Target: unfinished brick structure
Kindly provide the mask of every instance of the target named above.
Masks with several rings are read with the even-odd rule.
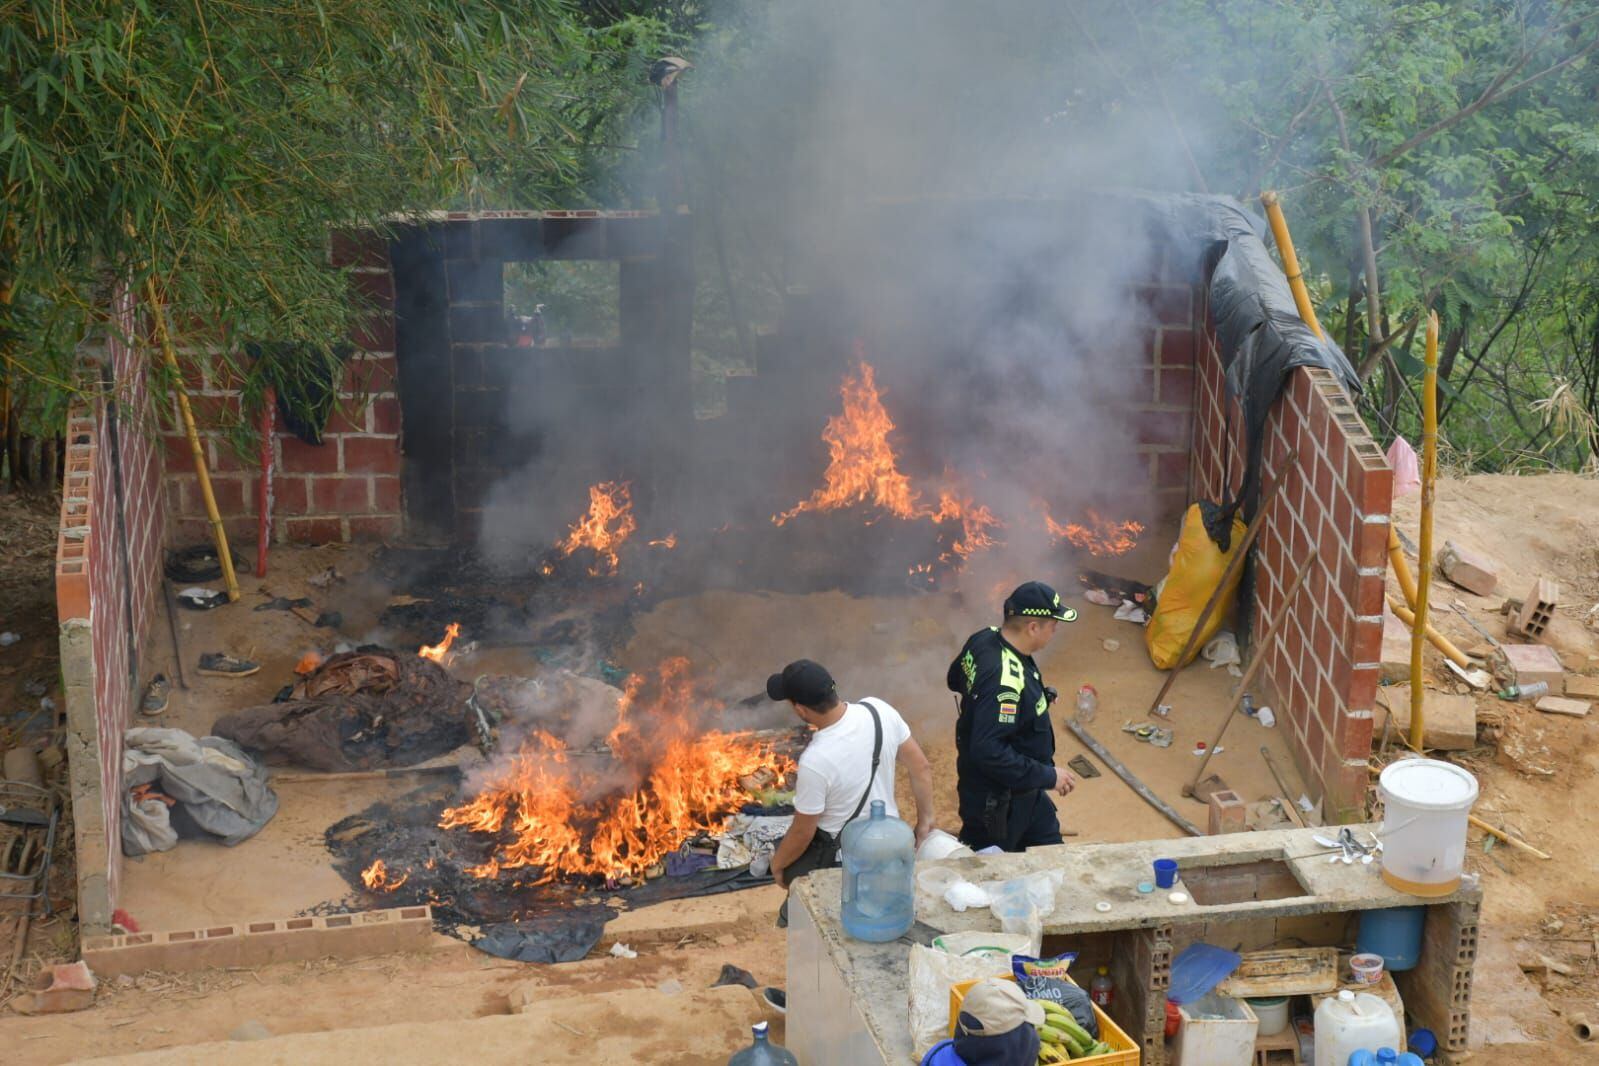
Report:
[[[130,723],[158,587],[164,515],[160,495],[160,457],[147,429],[149,400],[143,367],[134,350],[112,335],[105,342],[103,357],[108,387],[89,412],[76,411],[69,421],[62,517],[57,550],[56,587],[77,862],[79,921],[87,931],[108,926],[120,875],[123,732]],[[132,298],[120,293],[113,309],[123,335],[133,335],[137,320]]]

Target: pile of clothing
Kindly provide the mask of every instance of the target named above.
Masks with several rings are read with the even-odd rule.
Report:
[[[175,728],[138,727],[125,732],[122,846],[125,855],[136,856],[174,848],[180,839],[197,839],[233,846],[255,835],[278,811],[278,797],[267,784],[267,769],[233,742],[216,736],[198,738]]]

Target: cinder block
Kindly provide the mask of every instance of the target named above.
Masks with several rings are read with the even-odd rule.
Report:
[[[1246,818],[1247,806],[1238,795],[1230,790],[1218,790],[1211,794],[1208,801],[1208,833],[1212,835],[1247,831]]]
[[[1558,600],[1558,586],[1550,580],[1541,578],[1525,598],[1521,608],[1511,626],[1512,631],[1535,640],[1541,640],[1553,619]]]
[[[1565,676],[1565,672],[1558,655],[1552,648],[1541,644],[1506,644],[1501,645],[1515,683],[1521,687],[1543,681],[1549,684],[1552,693],[1562,694]]]
[[[1484,556],[1463,549],[1447,540],[1436,556],[1439,571],[1451,582],[1479,596],[1490,596],[1496,588],[1498,581],[1498,565]]]

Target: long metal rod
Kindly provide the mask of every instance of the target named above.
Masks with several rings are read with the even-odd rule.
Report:
[[[1205,835],[1202,831],[1159,797],[1078,723],[1068,719],[1067,726],[1078,739],[1137,794],[1174,824],[1191,836]]]
[[[1256,653],[1234,689],[1226,712],[1191,781],[1183,789],[1184,796],[1191,796],[1216,750],[1250,684],[1267,657],[1267,653],[1290,614],[1294,598],[1308,576],[1317,557],[1313,548],[1305,558],[1285,594],[1282,609],[1278,617],[1273,621],[1257,647]]]
[[[1268,747],[1262,745],[1260,752],[1270,772],[1280,791],[1280,798],[1284,806],[1285,814],[1301,828],[1307,828],[1305,821],[1291,796],[1291,792]]]
[[[1204,605],[1197,621],[1190,633],[1179,656],[1150,705],[1146,715],[1153,716],[1175,682],[1177,675],[1188,662],[1198,639],[1223,596],[1224,591],[1240,568],[1263,524],[1265,517],[1282,486],[1286,475],[1297,461],[1297,450],[1290,449],[1282,467],[1274,479],[1254,517],[1247,527],[1219,582]]]
[[[161,583],[173,651],[174,671],[180,688],[187,691],[188,687],[183,670],[182,657],[175,603],[171,591],[170,583],[163,574]]]

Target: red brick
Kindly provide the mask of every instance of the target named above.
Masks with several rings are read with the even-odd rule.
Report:
[[[353,540],[373,541],[378,540],[390,540],[398,537],[401,532],[401,520],[399,516],[385,516],[353,517],[349,519],[350,533]]]
[[[370,393],[391,392],[397,390],[397,368],[394,356],[377,356],[368,358],[352,359],[346,365],[341,391],[345,395],[364,396]]]
[[[1355,494],[1361,513],[1367,515],[1386,514],[1391,511],[1392,503],[1393,475],[1391,470],[1365,470],[1358,482],[1351,481],[1351,491]]]
[[[197,395],[190,398],[191,410],[197,426],[201,431],[234,426],[240,424],[240,397],[234,393],[225,395]]]
[[[401,479],[397,477],[377,476],[372,479],[373,491],[373,509],[378,512],[387,513],[398,513],[401,509]]]
[[[366,423],[367,415],[365,405],[359,401],[341,400],[330,415],[323,436],[333,434],[366,433],[367,429]]]
[[[1366,709],[1371,707],[1375,700],[1375,695],[1380,674],[1380,666],[1351,667],[1349,680],[1344,689],[1344,700],[1348,706],[1358,709]]]
[[[369,478],[345,475],[341,477],[327,477],[311,479],[311,513],[323,515],[336,514],[365,513],[371,511]]]
[[[220,515],[225,516],[245,514],[253,510],[246,508],[246,496],[243,479],[230,476],[217,476],[210,479],[214,499]],[[199,513],[204,513],[203,495],[196,490],[194,497],[194,505]]]
[[[1381,613],[1384,600],[1385,586],[1385,577],[1381,574],[1357,575],[1355,601],[1356,613],[1364,615],[1377,615]]]
[[[400,469],[400,455],[397,437],[348,437],[343,440],[345,473],[398,474]]]
[[[355,272],[349,275],[353,291],[370,307],[376,309],[391,309],[394,296],[394,291],[392,275],[389,271]]]
[[[175,473],[193,470],[192,450],[187,437],[181,434],[162,434],[162,451],[165,468],[168,472]]]
[[[285,523],[286,535],[289,542],[307,544],[323,544],[340,542],[343,538],[340,522],[337,518],[288,518]]]
[[[1364,759],[1370,755],[1373,736],[1373,719],[1369,714],[1359,717],[1347,714],[1342,716],[1343,730],[1340,746],[1344,758]]]
[[[393,313],[385,309],[362,315],[356,324],[351,328],[350,339],[351,343],[362,350],[376,352],[389,352],[395,349],[395,326]]]
[[[1191,446],[1192,429],[1187,414],[1176,412],[1149,412],[1138,417],[1138,444],[1186,448]]]
[[[274,515],[303,515],[309,512],[309,479],[304,477],[273,475]]]
[[[1367,521],[1361,523],[1358,540],[1356,544],[1356,562],[1361,568],[1370,569],[1382,567],[1386,561],[1389,524],[1385,522],[1373,522]]]
[[[310,445],[296,437],[284,436],[279,439],[283,471],[290,473],[336,473],[340,471],[340,437],[326,439],[322,445]]]
[[[1379,662],[1381,652],[1382,624],[1380,618],[1358,619],[1354,622],[1349,654],[1354,662],[1366,663]]]
[[[1138,302],[1161,324],[1189,324],[1192,319],[1192,309],[1193,291],[1187,287],[1165,286],[1148,286],[1137,289]]]
[[[1162,367],[1175,368],[1192,368],[1196,360],[1196,343],[1193,331],[1186,329],[1168,329],[1161,330],[1159,356],[1159,362]]]
[[[398,434],[401,429],[401,409],[398,399],[390,397],[379,397],[371,401],[372,416],[372,431],[381,434]]]
[[[388,242],[384,237],[370,230],[336,230],[330,235],[329,264],[335,268],[356,267],[389,268]]]
[[[1189,369],[1163,368],[1159,371],[1159,402],[1164,405],[1192,405],[1194,401],[1194,383],[1193,372]]]

